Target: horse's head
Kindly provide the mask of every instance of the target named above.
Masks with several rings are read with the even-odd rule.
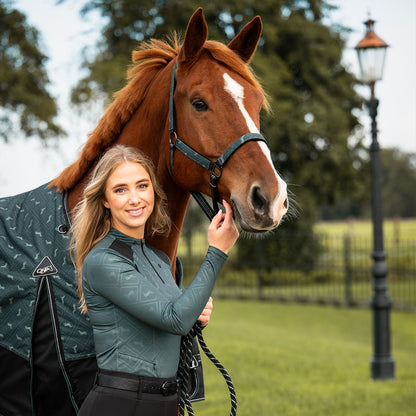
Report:
[[[250,136],[260,137],[259,114],[266,101],[263,91],[249,69],[248,64],[256,48],[261,32],[261,19],[257,17],[247,24],[228,46],[212,41],[207,41],[207,26],[200,8],[192,17],[188,25],[184,41],[177,58],[176,85],[174,96],[176,111],[176,131],[179,138],[197,152],[214,162],[238,139],[248,133],[257,133]],[[263,232],[275,228],[287,211],[288,205],[286,185],[274,168],[269,149],[264,142],[256,139],[246,142],[235,150],[224,165],[218,184],[219,196],[232,203],[235,216],[242,229],[249,232]],[[176,151],[174,158],[174,176],[177,184],[191,191],[196,191],[211,195],[210,172],[199,164],[190,161],[188,156]]]

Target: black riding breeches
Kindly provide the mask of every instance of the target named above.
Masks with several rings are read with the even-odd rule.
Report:
[[[100,370],[97,375],[96,382],[87,397],[77,415],[80,416],[178,416],[178,395],[176,388],[165,391],[162,388],[167,382],[172,384],[177,382],[172,379],[161,379],[150,377],[140,377],[125,373],[113,372],[105,370]]]

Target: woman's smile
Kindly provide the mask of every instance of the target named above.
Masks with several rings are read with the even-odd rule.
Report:
[[[127,212],[133,216],[138,216],[142,215],[142,214],[144,210],[144,208],[138,208],[140,209],[135,209],[127,210]]]

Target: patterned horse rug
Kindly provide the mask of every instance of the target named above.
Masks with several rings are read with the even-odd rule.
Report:
[[[75,414],[92,385],[96,369],[92,330],[87,316],[79,313],[74,268],[68,250],[70,239],[65,195],[58,193],[46,184],[34,190],[15,196],[0,199],[0,414],[25,416],[30,414],[50,416],[50,410],[54,408],[54,414],[63,416]]]

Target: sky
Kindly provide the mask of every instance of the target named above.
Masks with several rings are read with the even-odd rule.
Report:
[[[74,113],[69,106],[70,90],[81,76],[80,63],[80,53],[84,47],[93,45],[99,38],[100,18],[98,14],[89,14],[87,19],[81,19],[79,12],[84,0],[68,0],[57,6],[57,0],[15,0],[16,8],[26,14],[29,22],[39,30],[42,40],[42,49],[50,58],[46,68],[52,83],[49,91],[57,98],[60,111],[58,122],[69,133],[68,137],[53,141],[46,147],[35,137],[29,139],[21,137],[15,138],[8,144],[0,141],[0,197],[14,195],[32,189],[49,181],[59,174],[64,168],[75,160],[89,132],[93,130],[103,112],[99,105],[92,104],[81,114]],[[339,9],[331,14],[331,22],[341,24],[353,30],[346,37],[346,47],[343,57],[343,63],[354,73],[358,75],[358,63],[354,47],[365,34],[365,27],[363,23],[369,16],[376,21],[375,28],[376,34],[389,44],[383,79],[376,84],[376,97],[380,100],[377,119],[379,132],[378,139],[382,147],[397,147],[406,152],[416,153],[416,0],[332,0],[332,4],[339,6]],[[359,116],[369,143],[369,115],[364,109]],[[358,90],[365,98],[369,98],[369,88],[362,87]]]

